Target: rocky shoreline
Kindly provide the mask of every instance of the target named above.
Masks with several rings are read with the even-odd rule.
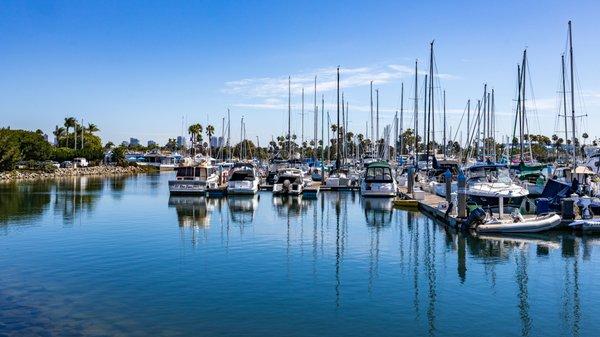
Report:
[[[21,170],[17,170],[6,172],[0,172],[0,182],[5,182],[19,180],[55,179],[80,176],[100,176],[123,175],[135,174],[148,172],[148,169],[144,167],[128,166],[130,167],[110,166],[97,166],[81,168],[59,168],[52,172]]]

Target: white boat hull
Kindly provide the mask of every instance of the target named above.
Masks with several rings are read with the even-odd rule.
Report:
[[[493,223],[488,223],[477,226],[476,231],[480,233],[535,233],[550,230],[560,225],[561,221],[561,217],[556,214],[549,214],[544,216],[540,216],[532,219],[528,219],[524,221],[516,222],[500,221]]]

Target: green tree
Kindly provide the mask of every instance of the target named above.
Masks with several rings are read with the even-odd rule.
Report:
[[[69,130],[76,127],[77,123],[76,119],[73,117],[68,117],[64,119],[64,125],[66,129],[66,135],[68,138],[69,134]],[[67,142],[66,147],[68,147],[68,139],[67,137]]]

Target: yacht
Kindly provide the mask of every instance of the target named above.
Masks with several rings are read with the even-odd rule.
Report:
[[[213,166],[207,163],[203,163],[196,166],[186,166],[176,167],[176,176],[175,180],[169,180],[169,190],[171,194],[176,194],[191,195],[195,194],[200,195],[204,195],[209,188],[217,188],[219,184],[219,175]]]
[[[529,193],[527,189],[515,183],[510,177],[507,165],[490,163],[478,163],[469,167],[466,172],[467,178],[467,195],[469,199],[484,208],[497,208],[499,203],[499,198],[502,197],[505,207],[514,208],[519,208],[523,200]]]
[[[278,170],[276,176],[274,180],[273,190],[273,194],[278,195],[299,195],[303,193],[303,187],[304,183],[303,178],[304,177],[303,173],[300,169],[292,168],[284,168]]]
[[[367,197],[395,197],[397,193],[397,185],[394,179],[394,175],[390,166],[387,162],[382,161],[380,162],[374,162],[368,165],[364,174],[360,187],[361,195]]]
[[[246,163],[238,162],[240,163],[235,163],[229,174],[227,189],[228,194],[247,194],[252,195],[258,193],[260,178],[255,166],[250,163]]]

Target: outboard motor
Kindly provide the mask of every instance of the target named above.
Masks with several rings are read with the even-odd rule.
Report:
[[[478,225],[485,223],[486,218],[486,214],[485,210],[480,207],[473,209],[468,216],[466,222],[467,227],[470,228],[474,228]]]
[[[282,189],[285,193],[289,193],[291,183],[289,179],[287,179],[283,182],[283,186]]]

